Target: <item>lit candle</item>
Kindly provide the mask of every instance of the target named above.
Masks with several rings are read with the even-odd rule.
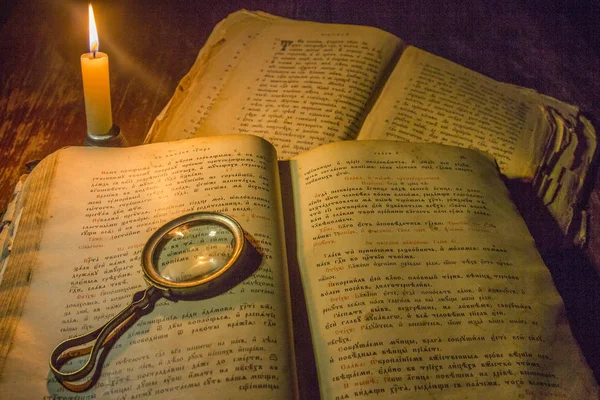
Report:
[[[99,52],[99,41],[92,7],[89,3],[89,33],[90,53],[86,53],[81,56],[81,64],[88,134],[96,136],[100,136],[108,134],[112,126],[112,115],[110,94],[109,71],[109,60],[107,54]]]

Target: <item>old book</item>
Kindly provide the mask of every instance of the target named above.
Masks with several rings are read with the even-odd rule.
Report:
[[[196,211],[220,211],[237,219],[263,258],[254,274],[215,299],[173,302],[163,299],[116,342],[104,363],[98,384],[76,398],[239,398],[245,396],[286,400],[298,395],[308,398],[359,398],[376,394],[381,398],[576,398],[597,399],[599,389],[572,335],[560,297],[526,227],[513,205],[492,158],[474,150],[437,144],[390,141],[346,141],[323,145],[279,164],[271,143],[252,135],[221,135],[121,149],[66,148],[43,160],[28,177],[20,193],[16,234],[0,288],[0,393],[7,398],[64,398],[73,395],[57,383],[48,366],[49,353],[61,340],[95,329],[129,302],[133,292],[146,286],[140,268],[140,250],[156,227],[180,215]]]
[[[597,145],[594,128],[577,108],[531,90],[499,82],[407,44],[393,35],[372,27],[329,24],[290,20],[262,13],[242,10],[233,14],[217,25],[188,74],[182,80],[170,102],[155,122],[146,139],[146,143],[217,134],[250,133],[264,137],[275,145],[281,159],[285,159],[328,142],[351,139],[394,139],[413,142],[435,142],[479,149],[493,154],[507,178],[528,182],[527,190],[540,200],[525,199],[524,203],[537,202],[531,209],[546,209],[560,233],[554,238],[548,238],[548,225],[536,226],[543,216],[525,216],[536,238],[538,232],[545,236],[537,245],[554,246],[564,238],[566,243],[581,245],[585,242],[586,222],[584,182]]]

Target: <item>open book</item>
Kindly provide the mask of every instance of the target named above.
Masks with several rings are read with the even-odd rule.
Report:
[[[578,108],[526,89],[498,82],[449,61],[406,44],[393,35],[373,27],[327,24],[285,19],[262,13],[242,10],[231,15],[217,25],[188,74],[182,80],[170,102],[157,119],[147,136],[146,143],[217,134],[248,133],[259,135],[273,143],[283,160],[325,143],[349,139],[394,139],[413,142],[433,142],[480,149],[494,155],[505,177],[531,181],[529,189],[547,209],[568,243],[580,245],[585,241],[586,221],[582,185],[596,148],[595,131],[587,119],[580,115]],[[534,231],[546,231],[547,227],[529,226]],[[535,217],[526,221],[534,225]]]
[[[93,388],[76,398],[255,398],[288,399],[303,393],[312,399],[317,382],[309,380],[316,368],[320,393],[323,399],[376,397],[387,398],[597,399],[599,389],[571,334],[561,300],[523,222],[513,206],[493,160],[474,150],[443,145],[386,141],[345,141],[325,145],[278,164],[276,152],[270,143],[253,135],[222,135],[122,149],[94,148],[67,148],[54,153],[35,168],[20,191],[19,224],[0,290],[0,393],[8,399],[64,398],[73,395],[58,384],[47,366],[51,351],[60,341],[98,327],[130,301],[133,292],[146,286],[140,268],[140,250],[157,227],[180,215],[200,210],[224,212],[237,220],[262,256],[262,264],[252,276],[222,295],[208,300],[173,302],[163,299],[118,340],[104,362],[103,374]],[[308,323],[293,310],[305,309]]]

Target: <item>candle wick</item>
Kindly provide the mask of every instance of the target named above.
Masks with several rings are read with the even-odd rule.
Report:
[[[96,58],[96,55],[97,51],[93,51],[93,58]]]

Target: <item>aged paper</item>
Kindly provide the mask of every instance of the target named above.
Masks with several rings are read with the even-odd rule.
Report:
[[[538,96],[532,91],[523,92],[517,87],[498,82],[444,59],[413,47],[408,47],[397,64],[361,132],[360,139],[395,139],[414,142],[432,142],[479,149],[494,155],[503,172],[509,177],[532,178],[545,149],[541,144],[550,142],[549,131],[538,127],[544,123],[544,115],[538,105]]]
[[[594,128],[585,117],[581,116],[577,108],[531,90],[496,81],[452,62],[413,47],[407,47],[361,129],[358,139],[393,139],[412,142],[432,142],[482,150],[493,155],[505,177],[534,181],[534,188],[543,205],[550,211],[562,233],[571,243],[580,246],[585,242],[586,216],[581,214],[584,179],[593,160],[596,144]]]
[[[290,163],[294,182],[299,264],[306,293],[322,397],[327,398],[350,398],[377,394],[379,398],[422,398],[426,396],[457,399],[556,398],[596,398],[598,389],[571,335],[560,298],[526,228],[514,208],[493,161],[471,150],[438,145],[369,141],[355,141],[327,145],[294,158]]]
[[[198,127],[204,120],[212,108],[223,87],[229,82],[235,82],[231,75],[241,59],[240,55],[248,44],[254,40],[257,36],[270,22],[275,17],[262,13],[256,13],[243,10],[231,15],[216,26],[211,35],[200,52],[192,68],[181,81],[169,103],[156,119],[145,139],[145,143],[168,141],[192,138]]]
[[[142,318],[119,339],[106,360],[101,378],[94,388],[77,398],[144,398],[196,398],[200,392],[207,397],[236,397],[256,395],[262,398],[289,399],[295,391],[293,359],[290,348],[289,309],[276,156],[273,148],[261,139],[252,136],[206,138],[125,149],[73,148],[62,150],[45,163],[58,159],[40,242],[37,262],[31,272],[31,283],[24,309],[0,377],[0,391],[8,398],[76,397],[56,383],[48,367],[50,352],[62,340],[97,328],[129,303],[134,292],[146,287],[140,266],[140,250],[154,230],[172,218],[194,211],[221,211],[237,219],[263,257],[262,265],[251,277],[219,297],[200,301],[177,301],[159,300],[152,312]],[[33,214],[33,203],[26,205],[25,212]],[[10,315],[3,315],[3,328]]]
[[[182,92],[177,94],[148,136],[147,142],[172,138],[237,133],[255,134],[269,140],[277,150],[279,158],[285,159],[322,144],[340,140],[355,138],[377,91],[387,76],[389,65],[395,61],[403,45],[395,36],[375,28],[301,22],[242,11],[225,20],[215,31],[194,67],[183,81]],[[170,120],[167,114],[178,115],[179,122],[161,122]],[[170,123],[169,132],[160,124]]]

